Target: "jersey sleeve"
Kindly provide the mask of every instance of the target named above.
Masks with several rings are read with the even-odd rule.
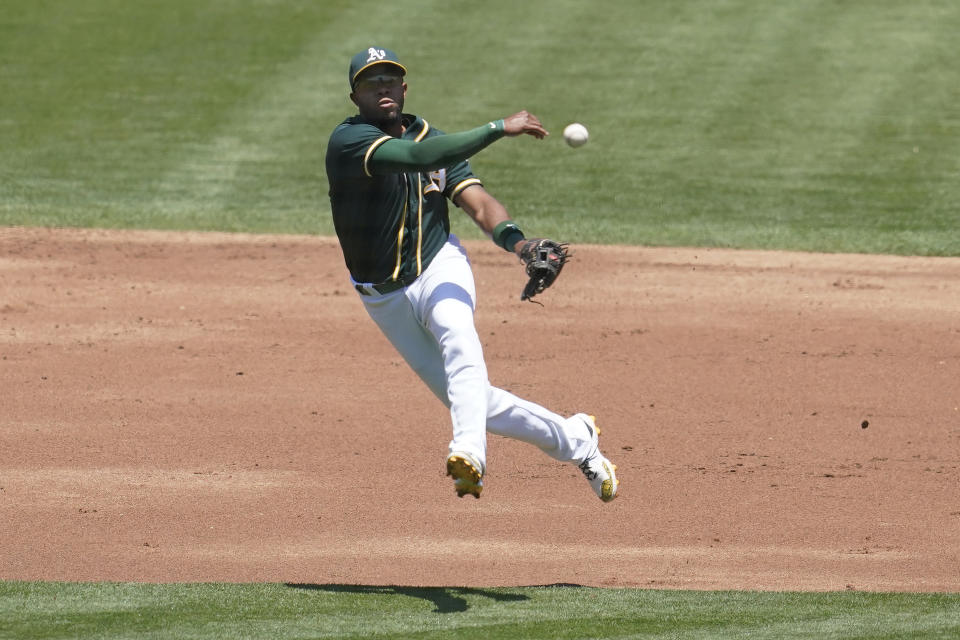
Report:
[[[388,173],[433,171],[447,168],[472,156],[500,138],[504,135],[502,121],[497,121],[469,130],[447,135],[428,135],[422,138],[410,139],[405,133],[405,139],[388,139],[373,152],[373,157],[366,163],[369,173]]]
[[[468,161],[463,161],[449,168],[447,172],[447,181],[444,195],[453,202],[455,197],[466,188],[472,185],[482,185],[481,180],[473,173]]]
[[[476,184],[482,184],[481,180],[474,174],[468,160],[464,160],[455,163],[445,169],[445,183],[443,195],[455,204],[454,199],[462,190],[469,186]],[[428,137],[435,135],[446,135],[438,129],[432,129],[428,135]]]
[[[370,159],[377,148],[385,142],[394,139],[375,126],[363,123],[353,124],[345,123],[336,128],[331,136],[327,150],[328,166],[328,172],[333,171],[337,178],[350,178],[371,177],[372,173],[369,166]]]

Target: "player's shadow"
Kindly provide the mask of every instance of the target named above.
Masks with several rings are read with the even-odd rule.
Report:
[[[287,587],[298,589],[355,594],[391,594],[408,596],[424,599],[434,604],[436,613],[455,613],[467,611],[469,607],[465,596],[472,595],[477,595],[493,599],[500,602],[521,601],[529,600],[529,596],[523,594],[507,593],[474,588],[432,587],[377,586],[338,584],[306,584],[286,583]]]

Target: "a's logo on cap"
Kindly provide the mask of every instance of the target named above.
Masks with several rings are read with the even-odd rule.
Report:
[[[368,63],[377,60],[383,60],[386,56],[386,52],[382,49],[376,49],[371,46],[368,50],[369,55],[367,61]]]

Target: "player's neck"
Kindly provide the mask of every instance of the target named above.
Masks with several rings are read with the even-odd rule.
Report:
[[[401,113],[399,117],[394,121],[387,123],[383,123],[380,128],[386,133],[394,137],[400,138],[416,121],[416,117],[408,114]]]
[[[381,129],[386,133],[396,138],[401,138],[404,132],[405,132],[406,128],[399,119],[394,122],[386,126],[381,126]]]

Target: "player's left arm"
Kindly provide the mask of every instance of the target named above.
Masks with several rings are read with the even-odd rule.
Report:
[[[473,184],[460,191],[454,198],[454,203],[466,212],[469,217],[488,235],[492,237],[497,244],[507,250],[515,253],[519,256],[524,235],[511,221],[506,208],[480,184]]]
[[[481,184],[473,184],[459,192],[453,201],[466,212],[482,230],[489,234],[497,245],[517,255],[524,265],[528,279],[521,294],[521,300],[530,300],[553,284],[570,256],[567,243],[557,242],[546,238],[526,239],[517,225],[511,221],[505,207],[484,189]]]

